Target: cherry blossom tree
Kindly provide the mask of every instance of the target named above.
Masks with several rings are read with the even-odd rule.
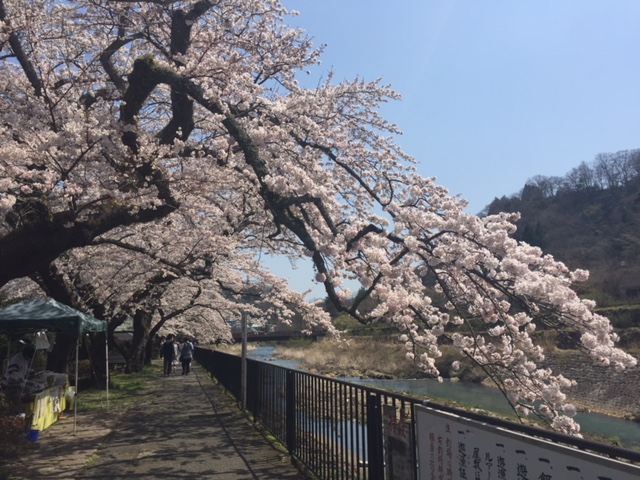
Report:
[[[255,281],[271,287],[262,294],[276,310],[304,309],[306,320],[327,325],[327,318],[254,263],[262,253],[310,259],[332,303],[362,322],[384,321],[399,328],[409,354],[425,372],[440,375],[434,363],[444,342],[485,370],[521,414],[536,413],[557,429],[578,434],[564,391],[572,381],[539,366],[545,355],[531,335],[539,325],[579,331],[581,348],[597,362],[619,370],[635,365],[637,360],[615,347],[616,336],[607,320],[594,313],[594,304],[577,297],[570,285],[586,278],[586,271],[573,272],[538,249],[512,240],[514,216],[499,215],[480,218],[464,213],[465,202],[414,171],[413,162],[393,141],[400,131],[377,113],[381,104],[400,97],[380,80],[335,81],[331,75],[315,89],[303,88],[296,78],[322,57],[302,31],[286,26],[287,12],[277,0],[109,1],[0,0],[0,285],[50,269],[52,262],[113,319],[125,311],[149,326],[184,308],[213,326],[212,303],[231,313],[253,308],[243,298],[243,286]],[[357,280],[380,306],[365,316],[347,302],[351,295],[343,286],[345,279]],[[434,302],[434,293],[447,301]]]
[[[222,226],[228,233],[231,228],[223,215],[197,215],[198,224],[174,212],[165,220],[180,229],[180,236],[169,241],[158,236],[157,225],[147,224],[112,231],[95,240],[91,246],[66,252],[45,270],[40,270],[30,277],[36,282],[13,281],[3,289],[14,298],[32,297],[44,294],[99,317],[109,319],[109,343],[115,346],[114,331],[126,321],[131,320],[133,331],[132,346],[121,352],[127,361],[126,370],[137,371],[151,358],[154,337],[162,328],[163,334],[174,333],[180,338],[193,337],[206,344],[223,340],[232,341],[228,322],[245,314],[257,318],[274,317],[287,324],[296,313],[304,312],[308,325],[320,324],[332,330],[328,314],[318,307],[304,301],[304,296],[286,291],[286,282],[263,270],[254,257],[252,250],[245,247],[252,239],[242,237],[240,230],[233,234],[211,235]],[[56,347],[62,349],[61,358],[74,346],[56,343]]]

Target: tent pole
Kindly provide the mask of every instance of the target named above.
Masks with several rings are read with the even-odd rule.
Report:
[[[76,350],[75,373],[75,383],[74,406],[74,427],[73,434],[75,437],[77,430],[77,408],[78,394],[79,386],[78,388],[79,368],[79,348],[81,337],[76,341]]]
[[[106,397],[107,411],[109,408],[109,382],[110,378],[109,363],[109,356],[108,335],[108,331],[105,331],[105,356],[106,360],[105,365],[106,390]]]

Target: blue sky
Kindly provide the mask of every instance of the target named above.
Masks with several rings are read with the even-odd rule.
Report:
[[[397,142],[418,161],[420,174],[437,177],[439,183],[470,201],[468,212],[476,214],[496,197],[516,193],[535,175],[562,176],[583,161],[591,162],[598,153],[638,148],[640,141],[640,4],[637,0],[594,1],[590,0],[465,0],[283,0],[285,7],[301,12],[291,23],[305,29],[317,45],[327,44],[322,66],[312,73],[316,78],[332,69],[338,80],[359,77],[370,80],[381,77],[403,96],[403,100],[383,107],[384,116],[398,125],[404,134]]]

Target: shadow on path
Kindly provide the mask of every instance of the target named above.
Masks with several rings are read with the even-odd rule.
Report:
[[[287,453],[272,446],[241,412],[233,400],[196,364],[191,374],[184,377],[178,373],[167,377],[158,372],[158,390],[148,399],[130,408],[119,420],[79,415],[77,435],[73,436],[72,418],[60,421],[42,433],[37,448],[12,468],[11,479],[187,479],[271,479],[294,480],[308,478],[293,466]]]

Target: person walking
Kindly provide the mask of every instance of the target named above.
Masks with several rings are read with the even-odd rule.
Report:
[[[174,337],[171,333],[167,338],[162,347],[162,355],[164,363],[164,376],[172,374],[173,363],[175,356],[175,346]]]
[[[181,353],[180,357],[182,364],[182,375],[188,375],[190,372],[190,366],[193,359],[194,347],[192,342],[187,338],[182,344],[181,349]]]
[[[174,355],[172,365],[175,366],[179,365],[180,361],[179,362],[180,350],[180,346],[181,346],[179,341],[175,340],[174,343]]]

